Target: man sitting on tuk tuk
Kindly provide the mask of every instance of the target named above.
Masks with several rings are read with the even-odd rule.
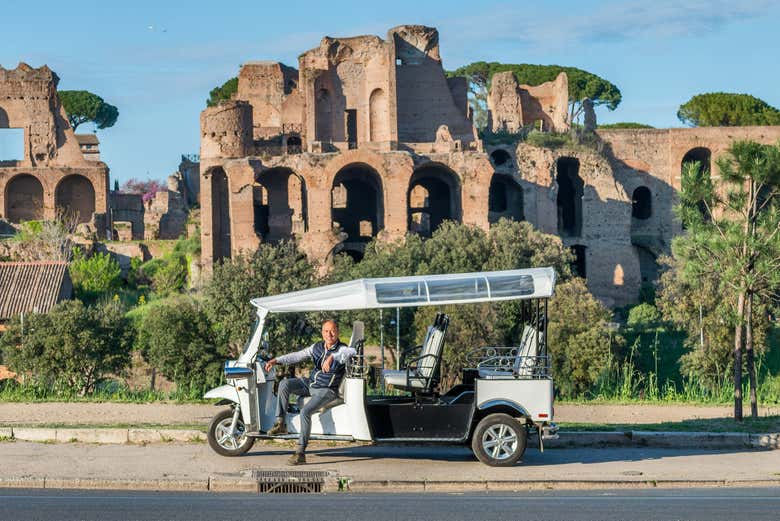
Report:
[[[310,398],[300,410],[300,431],[296,452],[288,459],[288,464],[293,465],[306,464],[305,452],[310,436],[312,414],[326,404],[337,399],[339,386],[345,374],[346,362],[357,352],[339,340],[339,331],[337,321],[330,319],[322,323],[322,340],[304,349],[273,358],[264,364],[266,373],[276,364],[291,365],[310,359],[315,365],[308,379],[300,378],[286,378],[281,381],[278,391],[277,414],[277,421],[267,433],[269,435],[280,435],[288,433],[285,418],[290,394]]]

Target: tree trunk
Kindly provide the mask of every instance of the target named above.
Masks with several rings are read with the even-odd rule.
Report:
[[[743,323],[745,303],[745,292],[741,290],[738,297],[738,302],[735,332],[734,355],[734,417],[736,421],[742,421],[742,359]]]
[[[746,307],[746,315],[745,326],[746,330],[745,345],[747,367],[747,371],[749,376],[751,413],[751,418],[758,419],[757,394],[756,389],[757,385],[754,359],[752,317],[753,292],[748,295]]]

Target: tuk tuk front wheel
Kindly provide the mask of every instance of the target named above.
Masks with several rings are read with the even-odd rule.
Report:
[[[240,414],[237,421],[234,435],[229,434],[234,414],[234,409],[227,409],[220,412],[214,416],[209,426],[207,434],[208,443],[213,450],[219,454],[225,456],[238,456],[247,452],[254,444],[254,438],[246,435],[246,428]]]
[[[522,456],[525,451],[527,443],[527,431],[526,426],[522,424],[516,419],[506,414],[500,413],[493,413],[482,419],[477,426],[472,437],[472,449],[475,455],[481,462],[490,466],[510,466],[515,464]]]

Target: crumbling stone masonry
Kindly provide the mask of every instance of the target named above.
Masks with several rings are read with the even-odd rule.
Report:
[[[29,220],[54,218],[59,207],[75,212],[79,222],[92,224],[101,237],[105,236],[108,198],[108,168],[102,161],[85,159],[56,93],[58,76],[45,66],[35,69],[21,62],[15,69],[0,68],[0,133],[5,129],[23,129],[23,151],[13,160],[0,159],[0,218],[13,223]]]
[[[497,73],[492,77],[490,91],[488,95],[488,126],[494,132],[502,132],[517,133],[523,126],[532,125],[541,130],[563,133],[569,130],[570,126],[568,119],[568,79],[566,74],[561,72],[554,81],[547,82],[537,86],[519,85],[512,71]]]
[[[549,149],[520,144],[486,146],[479,140],[469,116],[464,80],[447,80],[442,69],[436,29],[420,26],[402,26],[391,29],[385,40],[375,36],[323,39],[318,47],[300,55],[298,70],[275,62],[252,62],[241,68],[236,98],[201,112],[200,184],[202,260],[207,268],[220,259],[257,248],[260,243],[295,236],[311,258],[325,262],[341,251],[360,260],[366,243],[373,238],[395,240],[410,232],[429,235],[447,218],[485,228],[502,217],[532,222],[540,231],[557,235],[576,255],[575,269],[587,279],[590,290],[610,306],[635,302],[641,286],[657,277],[656,256],[669,252],[671,239],[682,230],[672,213],[679,188],[682,162],[700,159],[718,175],[715,161],[735,139],[750,139],[768,144],[780,141],[780,127],[759,127],[597,131],[603,145],[598,149],[581,146]],[[533,88],[515,84],[514,78],[499,76],[491,91],[491,123],[508,132],[541,119],[546,130],[567,130],[566,78],[564,74],[548,84]]]

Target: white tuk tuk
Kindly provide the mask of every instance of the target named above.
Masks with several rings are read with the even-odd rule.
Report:
[[[257,438],[272,438],[265,434],[276,419],[275,369],[265,373],[263,366],[268,355],[258,356],[268,313],[335,311],[459,304],[520,300],[519,324],[522,332],[520,345],[508,347],[476,346],[475,366],[463,369],[461,382],[442,394],[436,391],[449,317],[439,312],[422,345],[407,351],[400,370],[382,370],[382,379],[404,395],[371,395],[367,393],[368,368],[363,352],[363,324],[355,321],[350,345],[358,351],[349,363],[337,399],[313,414],[311,439],[384,442],[469,443],[478,460],[495,467],[515,464],[525,451],[529,430],[538,436],[541,450],[545,439],[557,438],[557,428],[553,421],[553,385],[547,348],[547,300],[554,294],[555,272],[550,267],[504,271],[367,279],[363,279],[252,300],[258,319],[246,348],[237,360],[224,363],[226,384],[209,391],[204,397],[220,399],[217,405],[231,405],[213,417],[207,435],[210,446],[221,455],[234,456],[246,453]],[[276,438],[297,438],[300,423],[296,409],[285,414],[289,433]]]

